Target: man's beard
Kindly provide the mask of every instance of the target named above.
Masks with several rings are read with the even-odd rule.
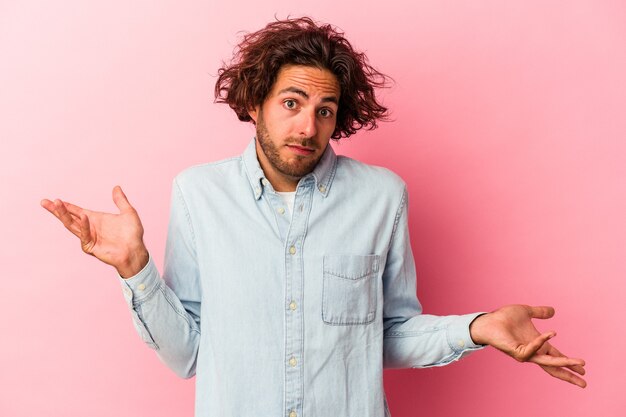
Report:
[[[289,162],[281,159],[279,151],[270,138],[269,133],[263,119],[262,112],[259,112],[256,128],[257,139],[266,157],[275,169],[284,175],[297,178],[302,178],[313,170],[321,158],[321,155],[314,159],[305,156],[293,155],[293,159]],[[293,144],[304,147],[316,148],[312,140],[308,138],[300,140],[288,138],[286,143]]]

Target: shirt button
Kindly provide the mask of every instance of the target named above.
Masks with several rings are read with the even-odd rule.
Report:
[[[296,310],[297,306],[297,304],[293,301],[289,304],[289,307],[292,311]]]
[[[124,288],[124,293],[129,296],[133,294],[132,293],[130,289],[126,288]]]
[[[465,342],[461,339],[460,338],[457,342],[458,347],[463,348],[465,346]]]
[[[141,283],[143,284],[140,284],[139,283],[138,288],[140,291],[144,291],[146,287],[145,284]]]
[[[291,357],[289,360],[289,364],[291,367],[295,367],[297,365],[297,361],[295,357]]]
[[[327,190],[326,189],[324,185],[320,185],[319,187],[319,191],[323,193]]]
[[[297,413],[293,410],[289,413],[289,417],[297,417]]]
[[[279,214],[283,214],[285,213],[285,209],[281,207],[277,210]]]
[[[293,255],[296,253],[296,249],[295,246],[291,246],[289,249],[289,253]]]

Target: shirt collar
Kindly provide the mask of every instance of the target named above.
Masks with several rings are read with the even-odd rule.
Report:
[[[329,142],[326,149],[318,163],[312,172],[308,174],[300,180],[300,184],[312,178],[315,182],[315,187],[325,198],[328,194],[330,189],[335,175],[337,164],[337,157]],[[253,138],[248,145],[242,154],[242,158],[255,199],[260,199],[266,184],[269,184],[259,163],[256,152],[256,138]]]

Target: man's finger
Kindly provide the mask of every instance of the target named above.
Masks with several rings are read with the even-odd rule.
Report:
[[[52,201],[47,199],[43,199],[40,203],[42,207],[52,214],[72,233],[78,237],[80,237],[80,228],[77,223],[78,223],[78,218],[70,213],[68,218],[68,213],[64,206],[64,202],[56,203],[61,200]]]
[[[579,374],[580,375],[585,375],[586,373],[586,372],[584,367],[580,365],[574,365],[570,366],[567,366],[567,368]]]
[[[114,202],[122,214],[123,213],[132,210],[134,210],[120,186],[115,186],[112,194]]]
[[[575,365],[567,366],[567,368],[581,375],[585,375],[586,372],[583,366],[585,365],[583,360],[583,365]],[[560,356],[562,357],[567,355],[562,354],[558,349],[551,345],[550,345],[547,353],[553,356]]]
[[[90,226],[88,216],[82,214],[79,221],[80,227],[80,236],[81,244],[82,248],[85,252],[90,253],[93,246],[93,238],[91,234]]]
[[[54,214],[54,203],[48,199],[42,199],[40,203],[41,206],[48,211],[53,214]]]
[[[531,359],[540,348],[550,339],[557,334],[554,332],[548,332],[538,336],[532,341],[524,346],[520,346],[521,349],[518,352],[516,359],[523,361],[527,361]]]
[[[548,319],[554,316],[555,312],[554,308],[553,308],[549,306],[531,306],[530,309],[531,316],[532,318],[543,319]]]
[[[84,213],[88,215],[91,211],[78,206],[68,202],[64,202],[64,204],[67,210],[73,215],[79,218],[81,214]]]
[[[563,356],[555,356],[543,354],[544,355],[535,355],[530,358],[530,361],[537,364],[546,366],[561,367],[571,367],[576,366],[581,367],[585,365],[584,360],[576,358],[570,358]]]
[[[53,215],[66,226],[61,217],[61,215],[57,206],[57,201],[59,200],[52,201],[47,199],[43,199],[40,204],[44,208]]]
[[[585,380],[570,372],[563,368],[546,366],[541,366],[543,370],[549,374],[554,377],[570,383],[578,386],[584,389],[587,385]]]
[[[77,230],[75,221],[71,215],[68,211],[66,206],[64,202],[58,199],[54,201],[55,212],[57,216],[66,228],[74,234],[76,234]]]
[[[43,199],[40,203],[42,207],[52,214],[60,220],[60,216],[58,212],[56,204],[56,200],[52,201],[47,199]]]

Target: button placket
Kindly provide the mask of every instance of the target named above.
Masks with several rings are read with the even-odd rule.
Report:
[[[287,309],[285,322],[286,326],[285,355],[285,413],[289,416],[297,416],[301,411],[303,396],[303,370],[299,358],[303,357],[304,348],[303,344],[304,318],[304,311],[300,307],[303,295],[303,251],[304,239],[308,217],[304,208],[310,207],[312,195],[316,188],[310,184],[300,185],[296,193],[294,205],[298,210],[293,213],[285,241],[285,269],[286,273],[285,292]]]

